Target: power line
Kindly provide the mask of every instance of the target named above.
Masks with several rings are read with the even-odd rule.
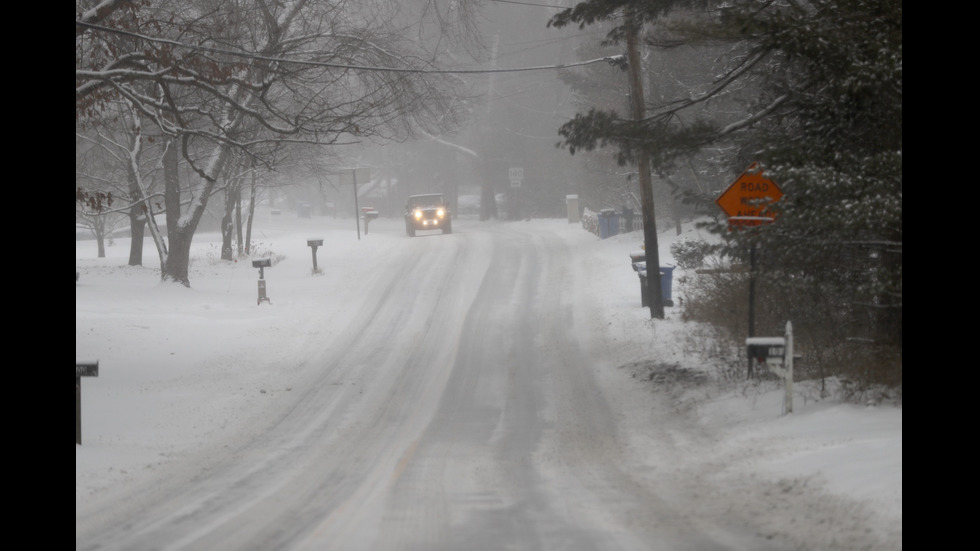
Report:
[[[523,5],[537,7],[543,7],[557,9],[569,9],[569,6],[561,6],[541,4],[525,2],[521,2],[513,0],[492,0],[493,2],[500,3],[505,3]]]
[[[412,73],[427,74],[475,74],[517,72],[560,69],[582,66],[604,61],[613,64],[618,64],[624,59],[624,55],[616,55],[579,62],[553,65],[514,68],[494,69],[424,69],[366,66],[300,60],[278,57],[265,56],[253,53],[229,50],[205,46],[187,44],[174,40],[152,37],[118,29],[114,29],[76,20],[76,25],[96,30],[162,44],[166,44],[186,49],[258,60],[282,63],[288,63],[321,67],[367,71]]]
[[[502,45],[506,50],[499,53],[498,58],[524,54],[526,52],[554,45],[570,39],[586,36],[592,36],[587,34],[580,34],[580,35],[541,39],[528,41],[509,41]],[[517,46],[525,46],[518,49]]]

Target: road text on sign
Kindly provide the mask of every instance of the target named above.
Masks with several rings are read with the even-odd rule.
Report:
[[[522,167],[510,167],[509,170],[509,177],[512,188],[519,188],[522,186],[522,182],[524,178],[524,171]]]
[[[732,225],[759,225],[773,221],[772,213],[763,212],[770,204],[780,200],[783,194],[780,188],[771,180],[765,177],[757,163],[753,163],[719,196],[716,202],[731,219]]]

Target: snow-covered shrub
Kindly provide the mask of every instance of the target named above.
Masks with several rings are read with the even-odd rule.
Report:
[[[586,208],[581,217],[582,228],[597,236],[600,236],[599,224],[598,221],[598,214]]]
[[[713,246],[702,239],[679,238],[671,244],[670,250],[678,266],[684,269],[695,269],[703,266],[706,257],[713,253]]]

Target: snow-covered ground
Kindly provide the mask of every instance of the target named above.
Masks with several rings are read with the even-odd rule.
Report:
[[[329,333],[342,333],[350,313],[330,308],[333,296],[348,309],[362,282],[385,269],[385,260],[408,240],[399,220],[380,218],[358,237],[354,221],[262,213],[255,222],[255,251],[274,255],[274,267],[264,269],[270,303],[257,304],[257,271],[249,261],[221,262],[217,234],[199,234],[195,239],[190,289],[159,283],[155,251],[148,240],[143,267],[127,267],[129,240],[116,238],[103,259],[97,258],[95,241],[76,241],[76,360],[99,362],[99,376],[81,378],[82,445],[76,445],[76,535],[86,531],[85,522],[126,492],[149,487],[175,472],[193,472],[193,456],[229,438],[243,438],[302,380],[310,345]],[[880,550],[902,548],[902,410],[900,406],[844,404],[817,400],[805,384],[798,384],[793,414],[782,415],[783,390],[775,386],[713,384],[715,368],[691,352],[692,327],[679,320],[678,308],[668,308],[666,320],[649,320],[649,310],[640,307],[638,278],[629,266],[629,253],[640,249],[641,233],[622,234],[603,240],[564,220],[496,221],[462,221],[454,227],[478,231],[479,224],[518,224],[560,234],[588,260],[594,295],[603,305],[605,323],[630,362],[601,374],[610,384],[632,389],[622,402],[641,411],[650,392],[670,393],[678,415],[688,416],[697,426],[699,437],[690,436],[691,455],[684,460],[687,467],[748,486],[766,480],[783,490],[769,500],[718,504],[722,507],[744,507],[749,513],[771,518],[771,523],[811,523],[814,531],[840,530],[841,517],[873,536]],[[779,505],[800,495],[825,494],[824,506],[809,519],[784,518]],[[647,413],[635,417],[636,433],[631,443],[639,456],[657,457],[657,441],[643,436]],[[683,385],[683,377],[664,376],[670,370],[708,375],[708,382]],[[670,242],[676,237],[672,231],[660,235],[661,263],[671,264]],[[315,256],[320,273],[313,274],[313,252],[306,240],[324,239]],[[684,270],[674,270],[674,299],[684,292],[677,282]],[[699,234],[691,225],[682,234],[688,237]],[[685,435],[678,435],[672,445],[685,442]],[[849,549],[846,537],[837,549]]]

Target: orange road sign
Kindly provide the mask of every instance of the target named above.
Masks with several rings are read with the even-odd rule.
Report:
[[[754,162],[716,199],[716,203],[730,218],[730,225],[745,225],[750,226],[759,225],[773,221],[773,213],[763,213],[767,206],[779,200],[784,195],[776,183],[762,175],[762,168]]]

